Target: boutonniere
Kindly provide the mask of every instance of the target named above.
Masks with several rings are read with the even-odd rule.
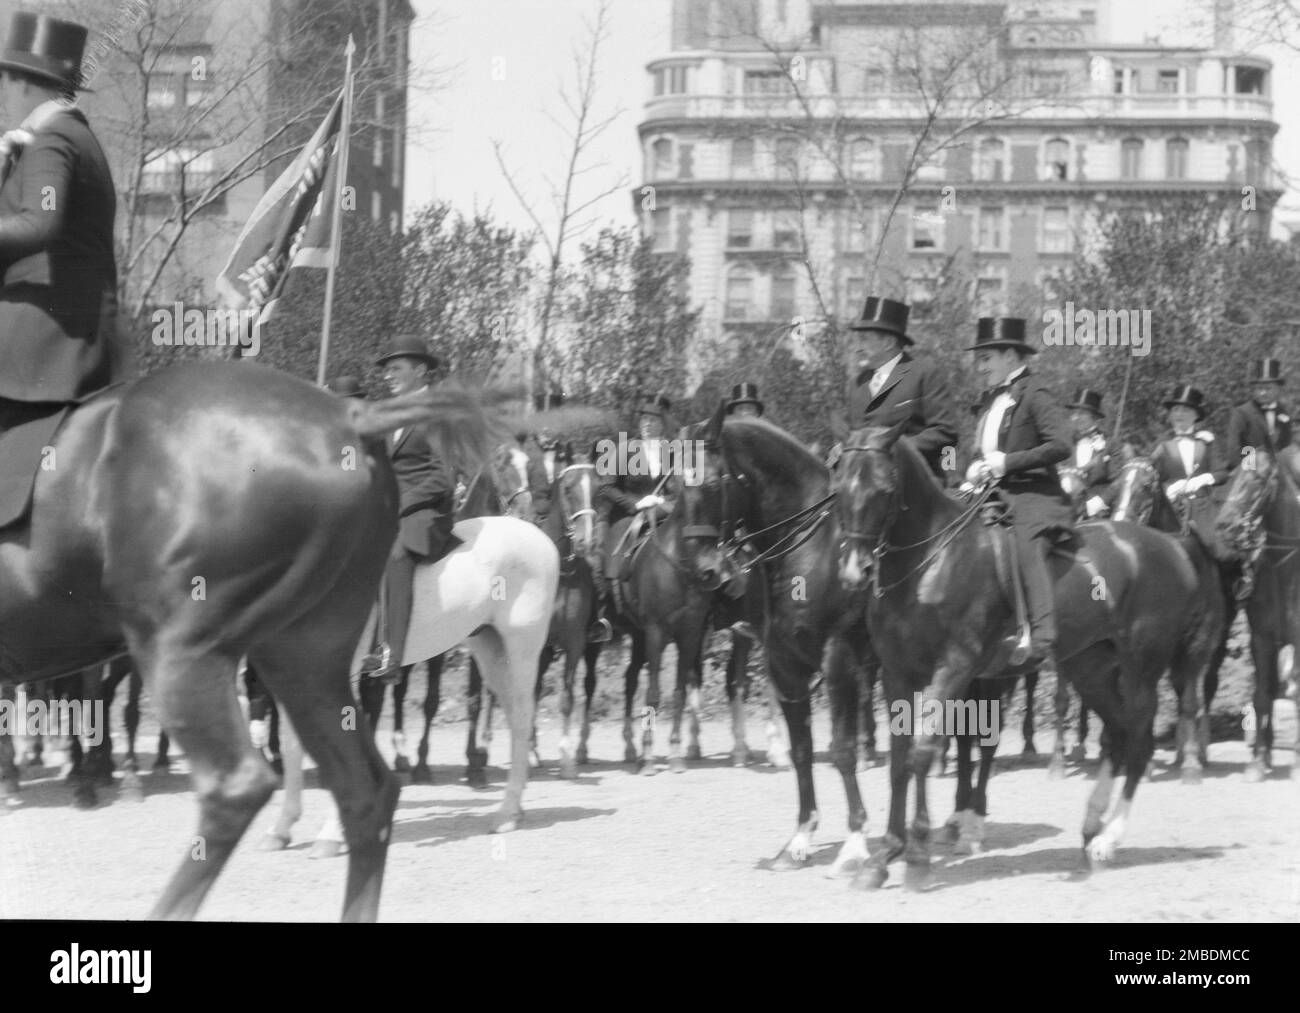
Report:
[[[0,159],[6,160],[17,157],[24,147],[34,140],[33,134],[23,129],[15,129],[6,132],[0,136]]]
[[[1290,422],[1291,420],[1289,415],[1280,411],[1276,413],[1276,418],[1277,422]]]

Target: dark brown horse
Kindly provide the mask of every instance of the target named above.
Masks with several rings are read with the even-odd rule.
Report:
[[[396,427],[427,421],[447,458],[475,466],[486,456],[496,428],[464,391],[442,388],[375,405],[345,401],[281,372],[241,362],[180,365],[97,396],[72,412],[54,443],[58,467],[37,473],[30,527],[0,536],[0,681],[42,679],[77,671],[129,652],[159,710],[160,722],[187,755],[199,803],[200,823],[184,859],[153,910],[154,918],[193,917],[253,818],[274,791],[277,779],[251,742],[236,696],[235,671],[246,654],[289,715],[339,804],[351,848],[343,914],[349,920],[375,919],[398,788],[366,728],[339,719],[355,706],[347,671],[370,610],[397,527],[397,493],[382,436]]]
[[[1294,659],[1300,644],[1300,488],[1293,478],[1295,460],[1282,461],[1263,450],[1256,450],[1251,461],[1236,468],[1217,522],[1217,531],[1242,558],[1254,560],[1256,575],[1253,590],[1245,605],[1251,632],[1251,655],[1256,677],[1253,705],[1257,730],[1245,779],[1258,782],[1272,771],[1274,700],[1280,695],[1283,678],[1290,682],[1289,692],[1300,712],[1300,684]],[[1300,779],[1300,738],[1290,775]],[[1280,672],[1279,655],[1288,646],[1289,671]],[[1290,447],[1283,453],[1292,458],[1296,452]]]
[[[999,529],[980,523],[981,501],[965,506],[942,493],[915,447],[894,428],[854,431],[839,468],[837,509],[844,531],[838,570],[847,586],[871,590],[868,622],[890,704],[909,707],[919,693],[925,710],[951,721],[974,680],[1006,673],[1014,636],[1014,608],[1002,575],[1008,572]],[[1060,672],[1104,722],[1106,751],[1083,823],[1085,855],[1095,861],[1109,861],[1125,829],[1133,796],[1153,752],[1152,730],[1159,678],[1170,669],[1178,692],[1198,684],[1220,632],[1210,620],[1213,600],[1203,592],[1194,567],[1177,540],[1148,528],[1110,523],[1080,525],[1073,548],[1049,562],[1055,581],[1059,634],[1057,649]],[[892,737],[890,821],[883,845],[860,876],[860,884],[871,889],[884,883],[891,860],[907,858],[906,885],[922,889],[930,880],[930,825],[925,786],[937,736],[928,726],[916,737],[909,721]],[[908,775],[916,778],[916,810],[909,836],[905,831]],[[1122,769],[1126,776],[1122,799],[1107,819],[1114,778]]]

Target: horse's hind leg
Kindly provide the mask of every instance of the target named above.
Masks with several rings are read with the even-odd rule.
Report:
[[[149,917],[172,919],[193,917],[253,818],[274,792],[276,779],[262,757],[253,749],[235,691],[234,678],[238,655],[215,653],[200,654],[153,645],[133,651],[159,705],[161,722],[172,731],[190,761],[191,776],[200,805],[200,825],[187,854]]]
[[[485,687],[494,691],[506,716],[511,738],[511,764],[506,791],[493,832],[504,833],[515,829],[523,812],[521,802],[528,775],[535,702],[536,670],[534,658],[525,656],[523,652],[510,650],[495,629],[488,628],[471,638],[471,649],[480,666]]]
[[[1055,676],[1056,682],[1054,698],[1055,722],[1055,739],[1051,759],[1049,763],[1048,774],[1050,780],[1062,780],[1066,773],[1066,761],[1065,738],[1070,706],[1070,692],[1068,680],[1058,671]],[[1079,746],[1082,748],[1082,739]]]
[[[624,675],[625,701],[623,729],[623,737],[625,744],[624,762],[635,765],[640,760],[635,744],[633,728],[632,711],[637,689],[637,681],[640,669],[644,661],[644,635],[639,631],[634,631],[630,638],[629,660]]]
[[[283,795],[277,819],[273,828],[265,834],[259,845],[261,851],[276,851],[288,848],[292,841],[292,829],[302,814],[303,777],[304,755],[301,743],[291,721],[286,716],[280,723],[280,738],[283,775]],[[277,712],[283,709],[277,704],[273,706]]]
[[[391,739],[394,752],[393,770],[401,773],[410,772],[410,764],[405,754],[406,746],[404,731],[404,705],[413,666],[402,666],[398,680],[392,690],[394,728]]]
[[[444,655],[439,655],[426,661],[427,675],[426,694],[423,707],[423,731],[417,750],[417,762],[412,771],[412,783],[433,784],[432,773],[427,761],[432,723],[436,716],[440,705],[440,689]],[[473,741],[473,718],[470,720],[470,745]]]
[[[879,673],[879,661],[872,655],[859,669],[858,678],[857,757],[856,768],[858,772],[864,772],[874,767],[878,759],[876,743],[876,723],[874,701],[874,692]]]
[[[468,726],[466,754],[467,761],[466,780],[470,787],[480,789],[487,787],[486,769],[488,758],[488,744],[491,736],[485,732],[485,726],[490,729],[492,717],[492,702],[490,694],[484,687],[481,673],[476,662],[471,657],[467,679],[467,708]]]
[[[591,729],[591,716],[594,697],[597,685],[597,661],[603,645],[597,642],[586,646],[584,654],[585,669],[583,710],[579,745],[576,758],[579,766],[589,763],[589,741]]]
[[[1028,759],[1034,759],[1038,755],[1034,741],[1035,725],[1035,697],[1039,674],[1037,670],[1025,674],[1024,678],[1025,700],[1025,710],[1022,725],[1022,731],[1023,743],[1022,756]]]

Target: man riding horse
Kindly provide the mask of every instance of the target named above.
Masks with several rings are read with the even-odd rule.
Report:
[[[417,562],[433,562],[443,557],[459,543],[452,533],[455,479],[440,459],[421,426],[398,428],[389,439],[389,451],[400,494],[399,529],[384,577],[376,649],[363,660],[362,671],[378,678],[391,678],[401,669],[412,605],[412,582]],[[424,340],[417,335],[394,336],[386,353],[377,360],[392,396],[427,390],[440,361],[428,352]]]
[[[988,389],[981,401],[975,439],[975,459],[967,471],[966,481],[974,486],[995,482],[1010,507],[1010,517],[1019,569],[1024,585],[1030,632],[1027,654],[1019,647],[1012,657],[1012,664],[1029,663],[1056,674],[1056,627],[1053,586],[1046,562],[1052,539],[1073,527],[1073,511],[1054,466],[1070,457],[1072,442],[1068,415],[1047,386],[1031,374],[1026,360],[1037,351],[1025,342],[1026,321],[1016,318],[982,318],[978,321],[976,343],[967,350],[975,352],[976,366]]]
[[[915,343],[907,333],[910,306],[888,299],[872,296],[867,299],[860,317],[849,325],[848,360],[850,370],[856,369],[855,386],[849,398],[849,430],[871,425],[888,427],[902,423],[902,435],[910,437],[938,479],[943,482],[943,450],[957,444],[957,428],[947,383],[933,365],[913,358],[908,350]]]
[[[1078,473],[1083,488],[1080,498],[1080,512],[1086,519],[1106,514],[1110,507],[1110,490],[1113,477],[1111,467],[1114,456],[1113,448],[1101,429],[1101,421],[1106,417],[1102,411],[1102,393],[1082,387],[1065,407],[1069,412],[1074,435],[1073,451],[1068,466]]]
[[[105,154],[74,99],[81,86],[81,62],[88,30],[80,24],[20,11],[12,16],[7,47],[0,54],[0,103],[9,122],[18,126],[3,136],[0,197],[0,433],[32,420],[50,417],[61,405],[76,401],[107,386],[113,378],[117,280],[114,250],[115,189]],[[16,476],[7,454],[2,482],[24,482],[23,501],[31,486],[31,475]]]

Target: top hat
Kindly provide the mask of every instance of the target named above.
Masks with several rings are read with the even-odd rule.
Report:
[[[1091,412],[1098,418],[1105,418],[1104,414],[1101,409],[1102,393],[1086,388],[1080,388],[1076,393],[1071,403],[1064,405],[1068,409],[1083,409]]]
[[[12,15],[5,48],[0,53],[0,69],[26,74],[57,85],[73,88],[81,88],[81,66],[88,30],[84,25],[28,11],[18,11]]]
[[[326,389],[341,397],[365,398],[366,394],[358,378],[351,375],[342,375],[326,383]]]
[[[409,334],[393,336],[384,354],[376,360],[376,365],[383,366],[389,361],[396,358],[411,358],[425,362],[432,369],[436,369],[440,363],[437,357],[428,352],[424,339],[417,335]]]
[[[965,350],[970,351],[978,351],[988,349],[1015,349],[1026,354],[1036,354],[1037,350],[1025,342],[1026,322],[1023,318],[1000,317],[996,318],[983,317],[978,320],[976,343]]]
[[[870,295],[866,300],[861,316],[849,324],[849,330],[870,330],[881,331],[895,335],[909,345],[915,342],[905,333],[911,308],[906,304],[892,300]]]
[[[1187,385],[1183,385],[1175,388],[1170,397],[1163,402],[1163,406],[1167,409],[1176,405],[1180,405],[1192,408],[1197,412],[1197,421],[1203,419],[1208,413],[1204,394],[1198,389]]]
[[[760,415],[764,412],[764,404],[759,398],[758,388],[753,383],[743,382],[733,386],[731,398],[725,406],[725,410],[728,414],[736,407],[743,404],[752,404],[757,407]]]
[[[670,408],[672,403],[661,393],[643,396],[638,402],[635,414],[639,416],[646,415],[663,418]]]
[[[1284,383],[1281,368],[1281,363],[1277,360],[1270,357],[1250,362],[1248,382],[1252,384],[1261,383]]]

